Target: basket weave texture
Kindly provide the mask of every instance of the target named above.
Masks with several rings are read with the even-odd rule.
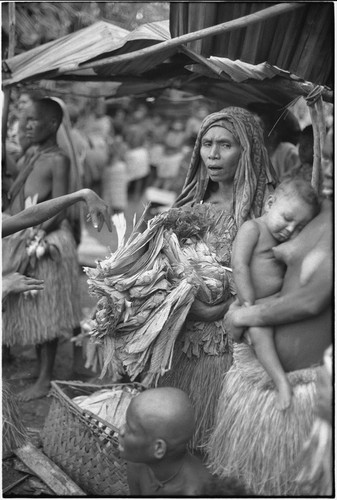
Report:
[[[52,381],[50,395],[53,399],[50,408],[42,433],[43,449],[46,455],[58,465],[74,481],[87,493],[96,496],[129,496],[126,474],[126,464],[119,454],[118,447],[118,429],[88,410],[83,410],[71,400],[76,396],[89,395],[101,389],[125,389],[129,387],[136,388],[140,391],[144,388],[139,384],[122,384],[100,385],[88,384],[76,382]]]

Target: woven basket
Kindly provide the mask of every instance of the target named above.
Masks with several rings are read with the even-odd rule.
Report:
[[[97,496],[129,496],[126,475],[126,463],[119,457],[118,444],[118,429],[90,411],[82,409],[71,400],[76,396],[89,395],[99,390],[116,388],[123,389],[128,387],[135,388],[140,391],[144,388],[139,384],[123,384],[95,385],[76,382],[52,381],[50,395],[53,399],[50,408],[42,433],[43,448],[46,455],[68,474],[70,478],[87,493]]]

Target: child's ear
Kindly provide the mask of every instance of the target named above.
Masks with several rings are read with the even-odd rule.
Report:
[[[167,445],[164,439],[156,439],[155,443],[154,452],[154,457],[158,459],[162,459],[165,455],[167,450]]]
[[[269,195],[265,203],[265,212],[268,212],[273,204],[275,200],[275,196],[273,195]]]

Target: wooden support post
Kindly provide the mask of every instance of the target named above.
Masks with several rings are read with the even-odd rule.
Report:
[[[313,153],[313,161],[312,178],[311,183],[313,188],[315,189],[316,193],[319,193],[319,189],[321,180],[321,149],[319,129],[318,122],[318,116],[317,111],[314,105],[310,105],[309,108],[312,123],[313,131],[314,144]]]
[[[43,453],[31,443],[27,443],[27,444],[16,450],[14,452],[19,459],[37,476],[58,496],[72,496],[76,497],[81,496],[87,496],[85,492],[74,482],[53,462]]]

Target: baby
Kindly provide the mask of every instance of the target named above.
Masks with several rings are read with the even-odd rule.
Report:
[[[128,482],[131,496],[169,496],[173,497],[184,496],[201,496],[206,492],[211,480],[211,475],[199,459],[188,452],[187,445],[193,434],[194,428],[194,412],[190,401],[187,395],[179,389],[167,387],[148,389],[138,395],[131,401],[126,414],[126,424],[120,429],[119,442],[120,455],[127,460],[127,470]]]
[[[301,230],[319,211],[319,201],[309,182],[299,178],[292,178],[283,181],[269,197],[267,201],[265,213],[260,217],[247,221],[240,227],[233,245],[232,260],[233,275],[240,303],[245,306],[254,304],[256,300],[276,294],[280,291],[285,271],[285,264],[275,258],[273,247],[297,235]],[[274,382],[278,391],[277,408],[283,410],[290,406],[292,390],[277,354],[273,337],[273,329],[266,327],[248,328],[248,339],[252,344],[257,357]]]

